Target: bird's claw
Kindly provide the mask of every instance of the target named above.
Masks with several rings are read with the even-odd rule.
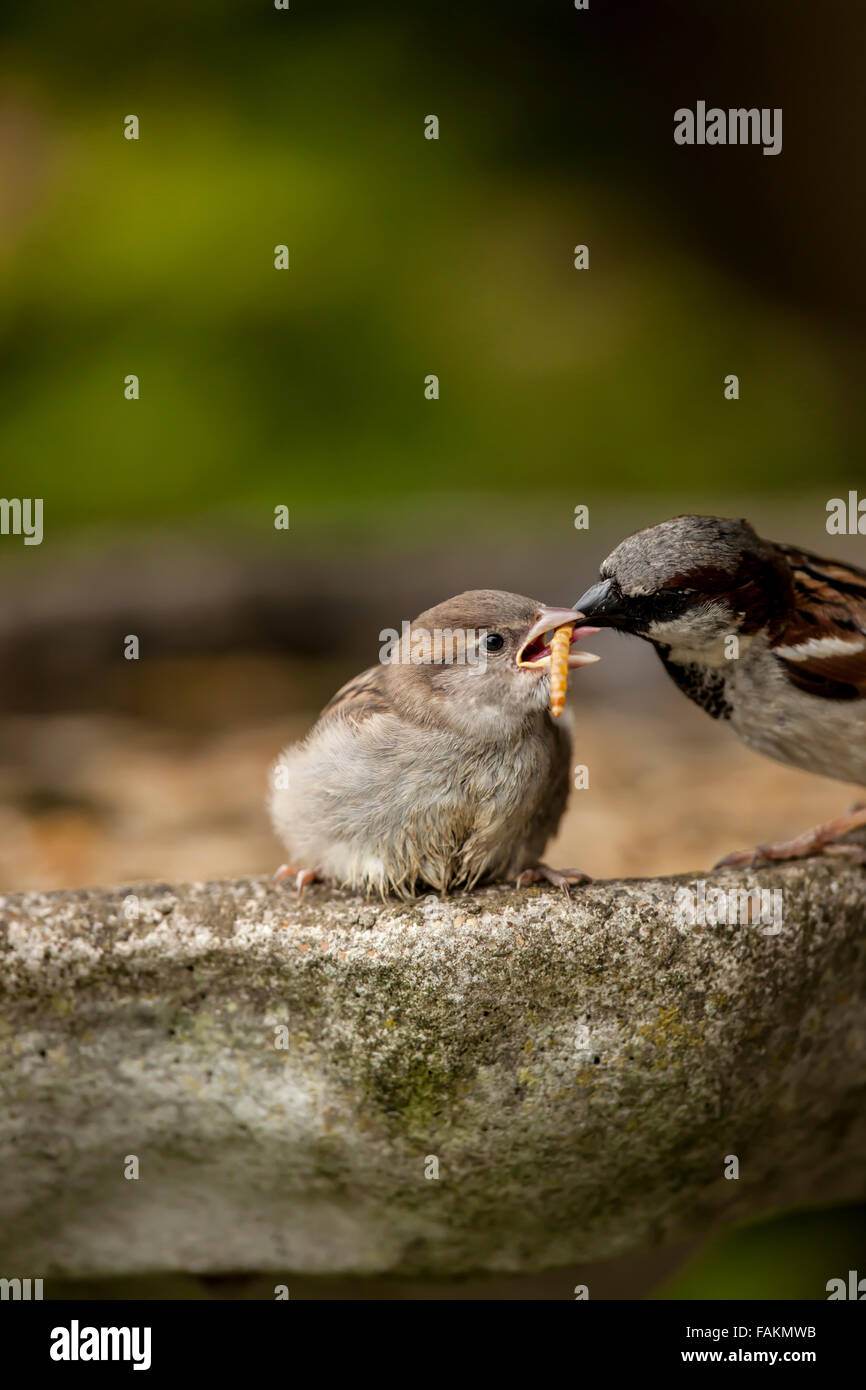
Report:
[[[851,843],[838,843],[825,846],[823,850],[823,854],[847,858],[855,863],[866,864],[866,847]]]
[[[570,885],[581,886],[592,882],[591,877],[581,871],[574,869],[556,869],[542,863],[524,870],[517,877],[515,885],[519,888],[541,882],[547,882],[554,886],[562,888],[568,898],[570,895]]]
[[[304,888],[308,885],[320,881],[320,876],[315,869],[300,869],[287,865],[281,865],[272,876],[272,882],[275,887],[289,879],[294,878],[296,887],[298,900],[302,900]]]
[[[814,839],[810,836],[776,844],[761,845],[750,851],[737,851],[726,856],[714,865],[714,871],[728,868],[743,867],[753,869],[766,866],[772,863],[791,861],[819,853],[826,848],[821,842]]]
[[[788,841],[760,846],[751,851],[739,851],[725,857],[714,866],[715,870],[743,866],[753,868],[773,862],[790,861],[822,853],[846,857],[857,863],[866,863],[866,854],[859,845],[839,842],[841,836],[866,824],[866,808],[861,804],[856,806],[844,816],[826,824],[815,827]]]
[[[753,850],[732,852],[715,863],[713,867],[714,872],[729,868],[740,867],[754,868],[763,862],[763,851],[760,847]]]

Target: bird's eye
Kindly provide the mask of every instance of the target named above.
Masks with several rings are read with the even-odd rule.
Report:
[[[505,646],[505,639],[500,633],[488,633],[484,639],[484,647],[489,652],[494,652],[499,651]]]

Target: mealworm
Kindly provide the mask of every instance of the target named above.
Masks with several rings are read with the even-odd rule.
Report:
[[[556,629],[550,642],[550,662],[549,671],[550,693],[550,712],[555,717],[559,717],[565,707],[568,673],[568,657],[574,624],[570,624]]]

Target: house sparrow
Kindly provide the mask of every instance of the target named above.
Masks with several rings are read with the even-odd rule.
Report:
[[[866,571],[760,538],[746,521],[705,516],[680,516],[629,536],[603,561],[600,580],[576,603],[587,621],[637,635],[652,643],[670,676],[685,694],[715,718],[726,721],[747,746],[796,767],[845,781],[866,784]],[[793,840],[727,856],[717,867],[799,857],[823,850],[866,862],[866,853],[857,845],[835,843],[841,835],[866,823],[866,808],[861,807],[826,825],[816,827]]]
[[[484,590],[465,592],[421,614],[382,655],[382,663],[355,677],[331,699],[306,739],[285,752],[272,769],[269,805],[274,829],[291,854],[293,867],[280,869],[276,877],[294,876],[299,890],[320,877],[356,889],[409,897],[426,889],[470,888],[486,880],[517,878],[519,883],[547,880],[561,886],[589,881],[580,871],[552,869],[538,862],[545,844],[557,829],[569,792],[570,736],[548,713],[550,651],[544,635],[581,618],[574,610],[551,608],[515,594]],[[576,669],[599,659],[588,652],[572,651],[567,662]],[[574,628],[572,642],[596,629]]]

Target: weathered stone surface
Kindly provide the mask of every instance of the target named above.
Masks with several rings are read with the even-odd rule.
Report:
[[[314,888],[302,903],[258,880],[0,898],[0,1090],[0,1273],[35,1276],[132,1275],[157,1271],[270,1271],[418,1275],[535,1270],[614,1256],[703,1234],[715,1223],[802,1204],[866,1196],[866,871],[852,864],[817,860],[712,882],[783,890],[784,928],[775,936],[755,926],[686,927],[674,916],[675,892],[690,879],[600,883],[574,893],[496,888],[446,900],[378,904]],[[740,1180],[724,1180],[725,1155],[739,1156]],[[140,1159],[139,1180],[123,1177],[127,1155]],[[425,1158],[438,1157],[439,1180],[425,1178]],[[287,1028],[288,1048],[276,1047],[278,1026]]]

